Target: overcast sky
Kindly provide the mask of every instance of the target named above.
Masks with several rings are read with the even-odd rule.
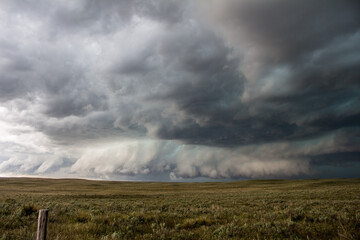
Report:
[[[53,0],[0,0],[0,176],[26,176],[71,177],[134,180],[194,181],[203,180],[277,178],[360,177],[360,2],[356,0],[223,0],[184,1],[158,0]]]

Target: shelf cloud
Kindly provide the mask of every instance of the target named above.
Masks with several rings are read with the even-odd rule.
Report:
[[[360,27],[360,4],[356,1],[304,1],[288,0],[258,1],[242,0],[146,1],[142,0],[128,1],[99,0],[79,1],[39,1],[31,2],[3,0],[0,6],[0,176],[22,176],[83,177],[134,180],[169,180],[184,181],[198,179],[280,178],[331,177],[360,177]]]

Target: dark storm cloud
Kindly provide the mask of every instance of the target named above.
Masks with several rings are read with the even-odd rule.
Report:
[[[68,89],[64,90],[57,95],[57,97],[50,99],[47,104],[47,108],[45,112],[49,117],[55,117],[59,118],[73,115],[76,116],[83,115],[95,110],[105,110],[107,107],[106,95],[99,95],[96,93],[92,92],[92,90],[79,88],[75,88],[72,85],[72,89]]]
[[[246,69],[247,60],[245,56],[242,67],[248,81],[245,92],[250,110],[248,115],[239,123],[245,123],[247,118],[252,122],[258,122],[258,128],[250,130],[255,142],[264,140],[267,134],[256,136],[257,129],[265,133],[271,129],[276,131],[271,133],[271,140],[283,140],[309,137],[345,127],[358,126],[359,104],[359,58],[360,48],[355,42],[359,40],[360,22],[360,4],[355,1],[344,2],[338,1],[319,1],[315,3],[308,1],[226,1],[221,3],[214,1],[212,5],[206,5],[206,9],[213,13],[214,22],[221,27],[219,31],[224,33],[231,45],[246,52],[245,48],[250,48],[248,58],[259,66],[255,71]],[[275,130],[279,125],[279,131]]]
[[[185,17],[189,17],[192,5],[187,1],[166,0],[152,1],[143,1],[145,0],[136,2],[137,13],[143,15],[152,19],[156,21],[162,22],[171,26],[172,25],[181,22]]]
[[[349,164],[357,161],[359,140],[360,104],[360,4],[356,1],[252,1],[248,0],[208,1],[99,1],[2,1],[0,15],[0,114],[0,142],[8,151],[0,155],[0,170],[12,172],[23,165],[23,173],[44,173],[70,167],[72,172],[127,175],[169,173],[171,177],[209,177],[214,178],[295,176],[301,174],[311,174],[311,164],[336,166],[337,155]]]
[[[301,1],[292,0],[288,1],[279,0],[269,1],[252,1],[248,0],[242,1],[233,1],[232,0],[219,3],[208,4],[208,8],[218,8],[213,10],[218,18],[228,29],[232,37],[236,39],[248,40],[248,44],[261,48],[262,55],[272,61],[283,62],[292,62],[297,60],[303,56],[321,48],[335,39],[340,39],[350,34],[354,34],[359,29],[360,11],[360,5],[358,1],[339,1],[335,0],[329,1],[323,0],[314,2],[309,0]]]
[[[172,34],[160,43],[159,48],[162,55],[167,63],[171,67],[173,72],[178,72],[181,77],[178,81],[174,82],[169,90],[155,97],[157,100],[172,102],[179,111],[185,113],[186,118],[182,124],[176,125],[162,125],[158,132],[158,136],[162,138],[172,139],[193,140],[197,141],[202,139],[204,143],[211,142],[213,137],[219,137],[213,132],[224,127],[224,133],[227,124],[231,124],[233,118],[236,113],[235,111],[242,107],[240,101],[240,96],[243,92],[244,78],[237,70],[238,59],[229,59],[231,49],[227,48],[222,40],[214,34],[208,31],[192,27],[188,27],[179,33]],[[192,39],[187,37],[192,35]]]
[[[100,22],[100,28],[106,29],[106,25],[114,25],[110,23],[112,19],[116,20],[117,24],[121,24],[120,18],[127,19],[131,18],[132,12],[131,5],[131,1],[123,1],[119,2],[110,0],[103,1],[82,1],[75,3],[71,4],[67,3],[63,5],[59,8],[55,9],[54,14],[54,23],[63,28],[68,29],[86,29]]]

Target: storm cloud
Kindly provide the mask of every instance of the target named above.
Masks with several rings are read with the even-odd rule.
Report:
[[[360,161],[360,4],[356,1],[303,1],[287,0],[259,1],[242,0],[210,1],[145,1],[141,0],[129,1],[8,1],[0,2],[0,175],[5,176],[36,175],[58,177],[85,177],[119,179],[162,180],[183,180],[201,177],[219,179],[256,178],[334,177],[359,177]]]

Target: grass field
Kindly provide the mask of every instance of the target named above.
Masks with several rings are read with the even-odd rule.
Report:
[[[37,211],[42,208],[49,208],[48,239],[199,239],[360,239],[360,179],[302,180],[263,180],[213,183],[162,183],[93,181],[68,179],[64,180],[17,178],[0,178],[0,239],[35,239],[37,219]]]

